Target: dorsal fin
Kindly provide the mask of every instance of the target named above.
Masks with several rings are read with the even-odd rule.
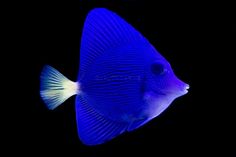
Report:
[[[138,41],[142,40],[142,41],[146,42],[146,39],[134,28],[124,20],[116,14],[106,9],[102,8],[97,8],[89,12],[84,25],[81,43],[80,56],[80,75],[84,75],[88,68],[94,61],[97,57],[107,52],[111,49],[120,46],[131,43],[131,42]]]

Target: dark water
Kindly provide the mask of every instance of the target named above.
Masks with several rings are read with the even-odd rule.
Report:
[[[225,70],[220,64],[226,60],[227,52],[233,50],[228,45],[232,44],[231,35],[234,32],[230,9],[225,8],[228,12],[215,8],[211,5],[201,4],[161,4],[142,0],[102,1],[88,0],[90,1],[80,1],[76,4],[53,3],[38,4],[34,3],[17,5],[12,8],[12,23],[10,29],[13,34],[11,47],[15,49],[13,55],[14,68],[7,71],[15,76],[13,78],[17,85],[14,90],[17,96],[7,99],[11,107],[7,116],[7,131],[5,144],[14,150],[19,148],[19,152],[28,153],[31,149],[36,154],[50,152],[73,154],[77,156],[108,156],[129,154],[133,156],[143,153],[147,156],[157,156],[170,155],[179,156],[184,155],[188,156],[201,155],[201,156],[222,153],[226,156],[233,156],[235,148],[231,142],[235,142],[233,128],[234,123],[232,110],[229,110],[229,99],[224,99],[223,103],[217,100],[223,95],[219,87],[225,85],[220,82],[214,83],[216,73],[219,78]],[[83,23],[89,10],[96,7],[104,7],[117,13],[141,32],[171,64],[177,76],[191,86],[188,94],[175,100],[165,112],[138,130],[124,134],[105,144],[92,147],[88,147],[82,144],[77,136],[74,105],[75,97],[71,98],[54,111],[48,111],[39,97],[39,76],[43,65],[48,64],[54,67],[72,80],[76,80],[79,64],[79,50]]]

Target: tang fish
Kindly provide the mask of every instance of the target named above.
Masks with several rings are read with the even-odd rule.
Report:
[[[75,106],[78,135],[83,144],[90,145],[95,145],[104,143],[127,131],[131,131],[140,127],[159,115],[171,104],[173,100],[187,93],[190,86],[183,82],[175,76],[170,64],[149,42],[144,36],[122,18],[115,13],[104,8],[96,8],[89,12],[84,24],[81,41],[79,73],[76,82],[71,81],[51,66],[45,65],[41,73],[40,92],[41,97],[49,109],[53,110],[71,96],[76,95]]]

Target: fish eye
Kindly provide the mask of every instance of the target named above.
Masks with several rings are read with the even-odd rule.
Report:
[[[165,68],[163,64],[159,63],[155,63],[151,65],[151,69],[152,73],[156,75],[160,75],[164,74],[165,70]]]

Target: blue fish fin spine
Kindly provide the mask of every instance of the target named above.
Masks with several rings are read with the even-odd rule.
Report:
[[[48,65],[45,65],[41,73],[40,80],[40,93],[41,97],[45,103],[48,108],[48,109],[52,110],[59,106],[60,105],[66,100],[70,97],[79,93],[79,84],[80,83],[71,81],[58,71],[52,67]]]

